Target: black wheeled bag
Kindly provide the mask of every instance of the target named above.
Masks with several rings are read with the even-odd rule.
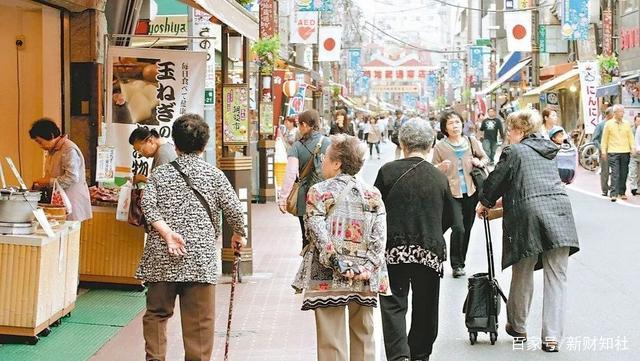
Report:
[[[489,333],[492,346],[496,342],[498,333],[498,317],[501,307],[501,298],[506,302],[506,298],[495,278],[492,245],[489,224],[489,220],[486,216],[484,221],[488,263],[488,273],[478,273],[468,278],[468,293],[463,306],[463,313],[465,313],[465,323],[469,333],[469,340],[472,345],[476,343],[478,332]]]

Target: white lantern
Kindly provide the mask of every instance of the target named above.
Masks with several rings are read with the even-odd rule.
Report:
[[[298,88],[298,84],[296,80],[288,80],[283,83],[283,93],[288,97],[292,97],[296,92]]]

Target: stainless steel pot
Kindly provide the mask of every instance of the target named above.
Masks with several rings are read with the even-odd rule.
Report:
[[[35,217],[33,213],[33,209],[38,209],[38,201],[40,200],[41,192],[37,191],[22,191],[2,189],[0,192],[0,222],[9,223],[21,223],[32,222]]]

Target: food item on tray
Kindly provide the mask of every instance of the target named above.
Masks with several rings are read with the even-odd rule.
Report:
[[[107,188],[101,187],[93,186],[89,188],[91,200],[92,204],[98,201],[103,202],[118,203],[119,189],[111,188]]]

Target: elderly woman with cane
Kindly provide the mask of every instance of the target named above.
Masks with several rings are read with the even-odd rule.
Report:
[[[305,223],[310,244],[305,249],[303,262],[293,284],[298,293],[304,291],[302,310],[315,310],[317,341],[317,356],[319,361],[375,360],[373,308],[377,306],[378,294],[388,292],[388,282],[384,254],[386,235],[385,208],[378,190],[354,177],[363,165],[364,150],[357,138],[341,134],[332,136],[330,145],[322,163],[322,174],[326,180],[311,187],[307,196],[307,208]],[[345,318],[347,311],[349,322],[346,328]]]
[[[143,194],[142,206],[146,220],[151,227],[136,276],[145,281],[147,288],[146,312],[143,318],[143,330],[147,360],[164,360],[166,353],[166,325],[173,312],[176,296],[179,295],[185,360],[210,360],[213,352],[215,291],[217,268],[216,239],[221,235],[220,211],[233,230],[232,245],[238,251],[245,243],[245,226],[241,204],[233,188],[224,174],[218,169],[206,162],[201,156],[209,138],[209,127],[200,115],[187,114],[176,119],[172,127],[172,135],[178,156],[175,161],[157,167],[152,173]]]
[[[503,150],[498,164],[484,183],[481,192],[476,213],[483,218],[501,197],[504,210],[502,269],[512,266],[512,275],[507,307],[507,317],[506,332],[518,341],[527,341],[526,325],[534,289],[533,271],[543,268],[544,286],[542,320],[542,350],[556,353],[563,335],[567,285],[567,269],[569,256],[578,251],[579,245],[570,200],[560,179],[555,158],[559,148],[553,143],[537,134],[541,123],[540,115],[534,110],[524,110],[510,114],[507,120],[507,129],[510,145]]]

